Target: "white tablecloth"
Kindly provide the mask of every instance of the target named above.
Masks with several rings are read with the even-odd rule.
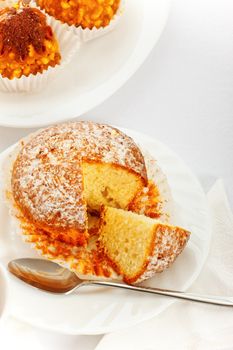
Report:
[[[129,82],[111,98],[100,106],[83,117],[90,119],[135,129],[148,134],[161,140],[178,153],[198,176],[206,190],[212,185],[216,178],[221,177],[224,181],[232,205],[233,203],[233,72],[233,0],[174,0],[167,26],[159,42],[145,63]],[[34,329],[14,321],[9,320],[6,331],[15,339],[16,348],[27,350],[33,346],[33,350],[74,350],[93,350],[102,336],[86,337],[77,337],[57,335]],[[25,129],[16,129],[0,128],[0,150],[4,149],[29,132]]]

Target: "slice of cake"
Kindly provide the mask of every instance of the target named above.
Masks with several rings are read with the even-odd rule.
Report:
[[[101,216],[101,225],[99,243],[105,254],[112,263],[118,274],[122,275],[125,282],[130,284],[139,282],[151,277],[157,272],[161,272],[172,264],[184,248],[188,240],[190,233],[182,228],[160,223],[159,221],[141,215],[115,208],[104,207]]]

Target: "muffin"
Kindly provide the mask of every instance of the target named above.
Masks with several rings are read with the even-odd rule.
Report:
[[[0,10],[0,72],[3,78],[13,79],[14,78],[21,78],[23,75],[27,77],[31,74],[36,75],[37,73],[41,73],[50,67],[54,67],[60,63],[61,57],[59,50],[59,46],[51,27],[46,22],[46,16],[39,10],[35,8],[15,6],[17,7],[7,7]]]
[[[46,128],[37,134],[23,147],[14,164],[12,174],[12,191],[15,203],[24,218],[46,232],[53,239],[75,245],[86,245],[88,238],[88,222],[87,211],[98,213],[102,204],[126,209],[135,196],[147,183],[147,174],[143,157],[140,150],[131,138],[120,131],[107,125],[84,121],[80,122],[66,123]]]
[[[49,14],[64,23],[78,27],[80,27],[83,29],[103,28],[108,26],[116,13],[118,9],[120,4],[120,0],[37,0],[37,4]]]

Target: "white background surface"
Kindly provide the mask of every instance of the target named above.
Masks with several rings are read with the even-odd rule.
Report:
[[[202,181],[207,189],[217,177],[223,177],[232,205],[233,203],[233,45],[233,0],[174,0],[167,26],[159,42],[146,62],[128,83],[108,101],[83,117],[97,121],[110,123],[125,127],[132,128],[158,138],[169,146],[181,156]],[[33,349],[37,349],[36,341],[39,349],[60,350],[66,349],[85,350],[93,349],[100,337],[75,337],[57,336],[40,331],[33,330],[29,332],[29,328],[19,325],[14,338],[20,350],[19,338],[24,346],[24,350],[29,350],[27,338],[33,340]],[[4,128],[0,128],[0,146],[2,150],[30,131]],[[11,323],[8,327],[11,334],[15,331]],[[19,332],[19,329],[25,330],[23,334]]]

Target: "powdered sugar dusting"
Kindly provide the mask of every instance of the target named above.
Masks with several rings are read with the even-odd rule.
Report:
[[[154,246],[154,250],[150,257],[148,257],[149,261],[146,270],[138,279],[135,283],[138,283],[144,280],[148,279],[152,277],[157,273],[162,272],[170,266],[175,260],[183,250],[188,241],[190,236],[190,232],[178,227],[169,226],[165,226],[158,224],[156,228],[156,232]]]

